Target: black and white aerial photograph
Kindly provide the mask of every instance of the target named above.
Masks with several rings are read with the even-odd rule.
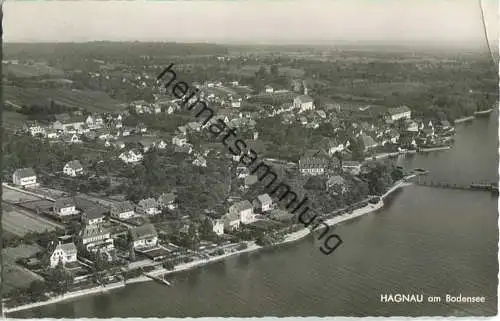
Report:
[[[496,316],[498,308],[499,55],[498,0],[192,0],[76,1],[7,0],[1,4],[2,26],[1,147],[1,316],[14,319],[147,318],[355,317]]]

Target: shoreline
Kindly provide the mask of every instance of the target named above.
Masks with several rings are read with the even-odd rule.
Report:
[[[154,281],[146,275],[141,276],[129,279],[123,282],[110,284],[104,287],[97,287],[73,292],[69,292],[58,297],[51,298],[46,301],[31,303],[10,308],[4,307],[2,313],[9,313],[21,311],[43,306],[93,294],[106,292],[126,287],[126,285],[151,281]],[[154,277],[186,271],[203,266],[235,256],[245,253],[253,252],[265,248],[256,244],[255,241],[245,242],[249,246],[245,249],[206,259],[180,264],[170,271],[163,268],[147,273],[149,275]],[[402,187],[413,185],[403,179],[397,182],[385,193],[380,198],[379,202],[375,204],[369,204],[352,212],[330,218],[324,221],[327,225],[332,226],[373,212],[380,209],[384,206],[384,199],[392,193]],[[269,247],[272,247],[294,242],[302,239],[308,236],[312,231],[308,228],[304,228],[286,235],[284,240]],[[407,179],[412,176],[404,178]]]

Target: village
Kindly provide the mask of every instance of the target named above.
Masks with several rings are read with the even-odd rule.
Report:
[[[182,107],[181,100],[167,95],[164,89],[153,81],[155,75],[147,74],[135,78],[137,89],[153,87],[154,101],[137,100],[125,105],[120,112],[94,112],[81,108],[25,122],[22,126],[6,134],[4,170],[3,219],[5,251],[9,265],[6,274],[14,275],[6,293],[7,305],[12,306],[47,299],[58,293],[71,292],[139,277],[157,269],[173,270],[179,265],[241,251],[253,245],[266,246],[280,243],[290,234],[302,228],[292,214],[280,208],[279,200],[270,196],[259,182],[257,173],[253,174],[222,146],[211,141],[207,128],[219,119],[234,128],[251,143],[253,148],[298,191],[311,194],[325,215],[360,202],[370,196],[382,194],[404,174],[402,169],[381,164],[374,160],[393,157],[402,154],[449,148],[453,142],[454,128],[447,119],[424,119],[412,116],[412,108],[405,106],[384,107],[367,104],[345,104],[318,100],[310,95],[305,81],[292,81],[292,88],[277,88],[267,85],[260,91],[236,81],[194,83],[204,101],[217,111],[216,116],[204,126]],[[52,107],[62,103],[51,101]],[[90,78],[104,76],[91,74]]]

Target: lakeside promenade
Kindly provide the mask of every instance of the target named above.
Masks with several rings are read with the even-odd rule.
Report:
[[[124,282],[115,283],[88,289],[67,293],[60,296],[51,298],[45,301],[32,303],[10,308],[4,307],[3,313],[10,313],[30,309],[77,298],[93,294],[101,293],[117,289],[123,288],[128,284],[147,282],[152,281],[150,277],[143,275],[138,277],[129,279]],[[192,269],[203,266],[235,256],[256,251],[265,247],[257,245],[254,241],[246,242],[247,248],[207,259],[198,260],[177,265],[173,270],[169,270],[162,268],[155,270],[147,274],[154,277],[163,275],[167,275]],[[385,193],[380,198],[379,202],[375,204],[369,204],[364,207],[355,210],[351,213],[348,213],[331,218],[324,221],[327,225],[332,226],[373,212],[380,209],[384,206],[384,199],[398,189],[413,184],[406,181],[416,175],[410,175],[397,182]],[[271,246],[272,247],[300,240],[308,236],[311,232],[310,228],[304,228],[300,230],[286,235],[284,240]]]

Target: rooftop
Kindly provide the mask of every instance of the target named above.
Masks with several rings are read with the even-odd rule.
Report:
[[[21,177],[19,178],[24,178],[28,177],[37,176],[32,168],[23,168],[21,169],[17,169],[14,174],[17,176]]]
[[[403,105],[403,106],[396,107],[394,108],[390,108],[388,109],[388,113],[391,115],[402,114],[400,113],[410,112],[411,110],[407,106]]]
[[[131,235],[133,240],[138,240],[150,237],[156,237],[157,235],[156,229],[155,229],[153,225],[148,223],[140,226],[134,227],[130,229]]]

